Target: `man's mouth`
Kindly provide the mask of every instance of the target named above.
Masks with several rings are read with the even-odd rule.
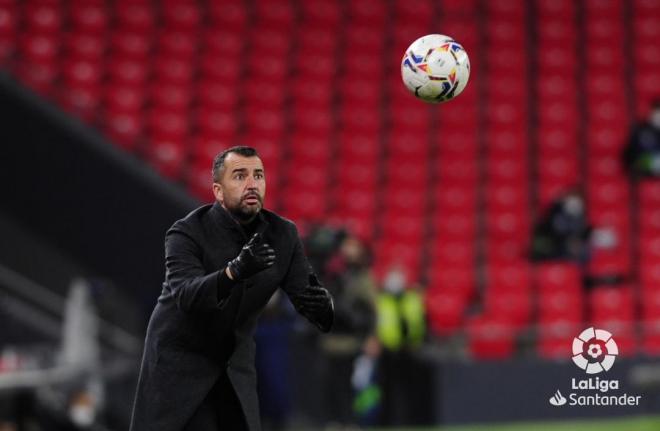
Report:
[[[250,205],[254,205],[260,203],[260,199],[258,195],[247,195],[243,200],[248,204]]]

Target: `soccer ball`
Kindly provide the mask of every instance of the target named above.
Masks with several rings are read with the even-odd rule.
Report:
[[[470,68],[469,58],[464,48],[450,37],[438,34],[430,34],[422,37],[414,41],[405,52],[401,65],[402,79],[408,90],[421,100],[432,103],[439,103],[449,101],[461,93],[465,88],[469,78]]]

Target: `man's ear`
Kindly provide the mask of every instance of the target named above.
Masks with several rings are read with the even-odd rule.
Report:
[[[212,186],[212,190],[215,198],[218,202],[222,203],[224,199],[223,193],[223,189],[221,184],[214,182]]]

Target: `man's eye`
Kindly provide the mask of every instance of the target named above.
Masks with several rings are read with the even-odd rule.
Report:
[[[237,174],[235,177],[235,179],[241,180],[244,179],[245,176],[242,174]]]
[[[263,178],[263,174],[256,174],[255,177],[257,179],[261,179]]]

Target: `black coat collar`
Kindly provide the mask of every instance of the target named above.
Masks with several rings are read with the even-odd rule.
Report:
[[[217,215],[217,219],[222,226],[226,228],[240,232],[247,240],[247,236],[241,224],[229,214],[229,213],[217,200],[212,207],[213,212]],[[257,231],[263,233],[269,225],[268,221],[264,218],[264,211],[263,209],[258,213],[257,217],[259,224]]]

